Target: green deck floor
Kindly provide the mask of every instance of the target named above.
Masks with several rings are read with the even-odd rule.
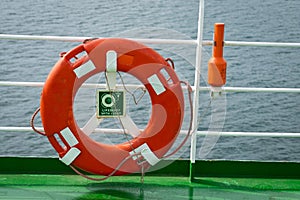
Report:
[[[76,175],[36,175],[20,174],[16,175],[10,174],[2,174],[0,177],[0,199],[80,199],[173,199],[265,199],[271,200],[280,199],[300,199],[300,179],[273,179],[251,178],[208,178],[202,177],[195,183],[190,183],[188,177],[168,177],[146,176],[142,185],[139,176],[130,176],[114,177],[102,182],[96,182],[88,180]]]
[[[192,165],[186,160],[172,161],[170,165],[160,170],[146,174],[143,185],[140,181],[140,176],[136,175],[130,176],[112,177],[105,181],[99,182],[91,181],[77,175],[67,166],[55,158],[15,157],[0,157],[0,199],[37,199],[41,200],[52,199],[66,200],[73,199],[149,199],[153,200],[160,199],[168,200],[183,199],[202,199],[206,200],[211,199],[251,199],[256,200],[265,199],[269,200],[286,199],[300,199],[300,163],[280,162],[233,161],[198,161]],[[194,178],[191,184],[189,177],[190,172]]]

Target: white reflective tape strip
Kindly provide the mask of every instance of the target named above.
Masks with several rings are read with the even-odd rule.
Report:
[[[139,129],[133,121],[128,115],[123,116],[125,117],[120,117],[121,122],[125,129],[127,129],[128,132],[131,136],[136,137],[140,134],[140,130]]]
[[[72,147],[63,157],[59,159],[59,160],[63,162],[64,164],[69,165],[78,157],[81,152],[80,150],[74,147]]]
[[[111,50],[106,53],[106,69],[107,81],[108,89],[115,89],[116,85],[116,80],[117,62],[117,53],[115,51]]]
[[[156,74],[151,75],[153,76],[148,77],[148,79],[147,79],[152,87],[156,93],[158,95],[164,92],[165,91],[166,91],[165,87],[164,86],[161,82]]]
[[[71,147],[79,143],[75,136],[74,135],[68,127],[66,127],[66,128],[61,131],[60,131],[62,136],[66,141],[69,145]]]
[[[77,77],[80,78],[85,75],[92,71],[96,68],[90,59],[89,61],[85,63],[79,67],[73,70]]]
[[[153,166],[159,162],[161,160],[149,149],[143,149],[141,152],[141,153],[143,157],[149,164]]]
[[[143,144],[137,148],[130,152],[128,153],[131,155],[138,153],[142,153],[141,154],[147,162],[153,166],[154,165],[158,162],[160,161],[158,157],[152,152],[150,148],[147,144],[148,143],[145,143]],[[139,157],[137,156],[133,156],[132,159],[135,160]]]

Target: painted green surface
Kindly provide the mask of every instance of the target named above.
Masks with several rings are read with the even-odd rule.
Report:
[[[300,163],[237,161],[198,161],[190,167],[189,161],[185,160],[173,161],[168,161],[170,165],[156,172],[146,174],[144,178],[144,183],[141,183],[141,178],[138,174],[129,176],[112,177],[105,181],[99,182],[91,181],[77,175],[67,166],[63,164],[56,158],[31,158],[0,157],[0,199],[92,199],[190,199],[266,199],[270,200],[281,199],[300,199]],[[193,182],[190,182],[189,173],[190,168],[193,175]]]
[[[187,177],[166,177],[148,176],[144,177],[144,183],[142,184],[139,176],[133,176],[113,177],[108,180],[101,182],[95,182],[87,180],[79,176],[73,175],[14,175],[0,175],[0,199],[273,199],[300,199],[300,180],[294,179],[272,179],[238,178],[203,178],[197,183],[190,183]]]
[[[247,161],[239,161],[217,160],[211,161],[207,160],[197,161],[192,166],[188,160],[177,160],[175,161],[162,161],[158,163],[166,167],[156,171],[147,174],[158,176],[184,176],[188,177],[190,174],[190,166],[191,168],[191,173],[196,177],[244,177],[267,178],[289,178],[300,179],[300,163],[290,162],[269,162]],[[75,174],[71,169],[56,158],[25,157],[0,157],[0,174]]]

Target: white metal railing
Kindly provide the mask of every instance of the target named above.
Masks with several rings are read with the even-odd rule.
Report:
[[[246,87],[223,87],[222,86],[221,91],[228,92],[258,92],[283,93],[300,93],[300,88],[266,88]],[[44,86],[44,82],[25,82],[5,81],[0,81],[0,86],[9,86],[30,87],[42,87]],[[81,86],[84,88],[104,88],[107,86],[104,84],[89,83],[85,83]],[[126,84],[126,88],[131,88],[133,89],[138,88],[142,88],[145,86],[143,85]],[[197,89],[200,91],[208,91],[212,88],[208,87],[199,86]],[[116,87],[119,88],[123,88],[123,85],[118,85],[117,83]],[[193,91],[195,91],[196,87],[192,86]]]
[[[197,47],[196,54],[196,60],[194,85],[192,88],[194,92],[193,103],[194,112],[193,130],[198,130],[194,127],[197,123],[198,109],[198,99],[199,91],[206,91],[210,90],[210,87],[200,87],[200,68],[201,62],[202,46],[208,46],[213,44],[213,41],[203,40],[203,30],[204,8],[204,0],[200,0],[199,3],[198,31],[196,40],[187,40],[165,39],[153,39],[131,38],[127,38],[146,44],[159,44],[190,45]],[[52,41],[75,42],[81,42],[92,37],[81,37],[59,36],[50,36],[26,35],[0,34],[0,39],[7,40],[39,40]],[[291,93],[300,93],[300,88],[260,88],[238,87],[223,87],[221,91],[230,92],[254,92]],[[267,42],[256,42],[234,41],[225,41],[224,46],[244,46],[269,47],[300,48],[300,43],[289,43]],[[259,137],[300,137],[300,133],[275,133],[267,132],[269,133],[261,132],[222,132],[220,133],[210,133],[213,134],[219,134],[223,136],[236,136]],[[32,87],[43,87],[44,83],[42,82],[24,82],[4,81],[0,81],[0,86],[9,86]],[[206,135],[208,131],[196,131],[192,133],[191,144],[191,153],[190,158],[192,162],[195,162],[196,142],[196,136],[201,135]],[[32,131],[31,127],[0,127],[0,131],[4,131],[23,132]],[[101,129],[97,128],[94,132],[119,133],[124,133],[124,130],[118,129]],[[85,83],[82,87],[88,88],[105,87],[105,85],[101,84]],[[141,87],[143,85],[126,85],[126,87],[131,88]],[[37,130],[43,131],[43,127],[38,127]],[[184,130],[180,133],[185,134],[188,132]],[[117,87],[122,87],[121,85],[117,85]]]
[[[239,87],[223,87],[221,91],[230,92],[261,92],[282,93],[300,93],[300,88],[261,88]],[[247,136],[260,137],[258,136],[265,137],[300,137],[300,133],[281,133],[249,132],[221,132],[220,134],[223,136]],[[32,87],[43,87],[45,82],[24,82],[4,81],[0,81],[0,86],[9,86]],[[0,127],[0,131],[15,131],[17,132],[32,131],[31,127]],[[86,83],[81,86],[84,88],[106,88],[105,84],[100,84]],[[118,129],[96,129],[95,132],[123,133],[124,130]],[[196,87],[200,91],[209,91],[211,87]],[[131,84],[125,86],[128,88],[132,88],[145,87],[142,85],[129,85]],[[204,135],[208,133],[204,131],[196,131],[197,135]],[[18,37],[15,34],[14,37],[10,37],[11,40]],[[117,85],[117,87],[123,87],[123,85]],[[37,130],[43,130],[40,126]],[[195,90],[195,86],[192,86],[194,92]],[[24,36],[18,38],[19,39],[23,38]],[[285,46],[288,43],[284,43]],[[249,45],[253,47],[253,44]],[[184,134],[184,131],[181,132]],[[291,47],[297,47],[293,46]],[[260,45],[263,46],[265,45]]]
[[[28,35],[22,35],[4,34],[0,34],[0,39],[13,40],[40,40],[51,41],[72,42],[82,42],[87,39],[92,38],[90,37],[82,37],[60,36],[50,36]],[[300,48],[300,43],[267,42],[255,42],[235,41],[225,41],[224,44],[226,46],[244,46],[265,47],[291,47]],[[134,40],[142,43],[149,44],[175,44],[180,45],[184,44],[188,45],[192,45],[196,46],[198,44],[197,40],[188,40],[166,39],[152,39],[132,38],[126,38],[129,39]],[[203,46],[209,46],[213,44],[213,41],[205,40],[203,40],[202,43]]]
[[[279,137],[288,138],[292,137],[292,138],[296,137],[300,137],[300,133],[280,133],[260,132],[219,132],[221,133],[213,132],[209,132],[209,135],[218,135],[236,137]],[[127,130],[121,129],[98,128],[97,128],[92,132],[97,133],[113,134],[111,133],[118,134],[125,134],[123,133],[129,134]],[[0,127],[0,131],[13,132],[32,132],[32,128],[30,127]],[[197,131],[196,134],[198,136],[204,136],[208,134],[208,131]],[[39,131],[44,131],[43,127],[34,127]],[[181,133],[179,134],[187,134],[188,130],[183,130],[179,132]],[[140,131],[144,131],[141,128]]]

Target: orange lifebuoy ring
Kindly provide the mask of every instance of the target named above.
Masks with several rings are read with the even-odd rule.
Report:
[[[62,57],[53,68],[46,81],[42,92],[40,109],[42,121],[46,135],[54,148],[58,153],[61,160],[68,165],[71,165],[91,173],[104,175],[108,175],[131,153],[137,151],[143,147],[147,148],[151,151],[150,156],[154,156],[154,160],[162,158],[172,146],[180,130],[184,113],[184,98],[180,82],[174,70],[164,58],[152,49],[137,42],[125,39],[110,38],[108,39],[97,39],[86,42],[76,47],[64,55]],[[77,124],[73,112],[73,103],[75,95],[82,84],[91,76],[106,70],[106,53],[112,50],[117,53],[117,71],[126,72],[136,77],[146,88],[151,99],[152,109],[152,113],[147,126],[139,135],[130,141],[121,144],[113,145],[104,144],[93,140],[83,132]],[[137,161],[133,159],[128,159],[116,172],[114,175],[120,175],[130,173],[139,172],[141,167]],[[72,59],[82,52],[86,52],[86,54],[72,63]],[[167,72],[169,81],[162,73],[162,69]],[[63,145],[58,141],[62,141]]]

